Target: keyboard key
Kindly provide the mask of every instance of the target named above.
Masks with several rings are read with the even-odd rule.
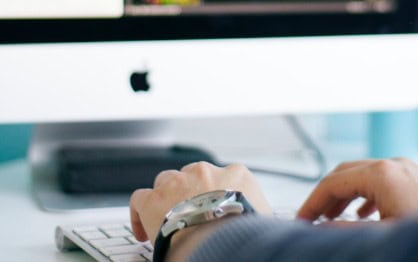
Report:
[[[75,234],[80,237],[74,239],[75,244],[88,252],[92,252],[92,256],[99,261],[103,259],[102,255],[106,257],[108,261],[152,261],[153,253],[153,248],[150,241],[142,242],[135,239],[130,230],[130,223],[121,220],[121,223],[116,224],[102,224],[71,227],[66,227],[62,231],[65,236],[71,236]],[[102,254],[100,254],[92,251],[99,251]]]
[[[142,244],[137,244],[133,245],[115,246],[114,246],[98,248],[100,249],[98,250],[106,256],[110,256],[114,255],[130,253],[137,254],[141,254],[147,252],[148,254],[148,250],[144,248]]]
[[[74,232],[77,234],[83,239],[87,241],[97,239],[105,239],[107,238],[106,235],[99,231],[88,231],[84,232]]]
[[[122,224],[109,224],[105,225],[102,225],[101,224],[100,229],[105,230],[111,230],[120,229],[124,229],[124,225]]]
[[[127,239],[123,238],[111,238],[107,239],[101,239],[93,240],[89,241],[90,244],[97,248],[109,246],[116,246],[127,245],[131,244]]]
[[[75,227],[73,230],[73,231],[78,232],[94,231],[97,231],[98,229],[97,227],[93,226],[78,226],[80,227]]]
[[[142,244],[148,251],[153,252],[153,247],[150,241],[142,242],[139,241],[133,236],[129,237],[126,238],[133,244]]]
[[[138,244],[141,243],[141,242],[137,240],[134,236],[129,236],[131,237],[127,237],[127,238],[130,242],[134,244]]]
[[[102,231],[110,237],[128,237],[133,235],[127,230],[123,228],[119,229],[114,229],[108,230],[104,230]]]
[[[152,261],[153,255],[151,252],[146,252],[142,253],[142,256],[146,258],[147,260]]]
[[[122,255],[118,255],[110,256],[110,260],[116,262],[136,262],[149,261],[140,255],[136,254],[124,254]]]
[[[143,246],[147,249],[149,250],[147,251],[153,252],[153,247],[150,241],[146,241],[148,242],[143,242]]]
[[[126,229],[127,229],[132,232],[132,228],[131,223],[125,223],[124,225]]]

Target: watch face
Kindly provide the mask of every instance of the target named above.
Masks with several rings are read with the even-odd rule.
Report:
[[[171,211],[166,217],[174,217],[183,216],[196,211],[202,211],[202,209],[209,209],[227,200],[235,194],[232,191],[220,190],[218,191],[214,191],[207,193],[202,194],[195,197],[189,200],[187,200],[178,205],[174,208]]]

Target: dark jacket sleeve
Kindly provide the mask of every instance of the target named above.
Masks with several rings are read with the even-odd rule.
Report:
[[[188,260],[192,262],[215,261],[299,261],[374,261],[378,262],[387,261],[418,261],[418,218],[401,221],[393,225],[371,225],[352,228],[339,228],[328,226],[313,226],[306,223],[293,221],[281,221],[276,218],[269,218],[258,216],[249,216],[245,217],[232,218],[207,238],[195,251]]]

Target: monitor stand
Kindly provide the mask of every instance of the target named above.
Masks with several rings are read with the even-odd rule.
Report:
[[[104,143],[107,145],[154,146],[169,146],[174,140],[170,131],[170,122],[161,120],[157,121],[153,121],[128,121],[106,122],[84,123],[65,123],[37,124],[34,129],[29,154],[31,167],[33,192],[36,200],[41,208],[48,211],[66,211],[85,210],[97,208],[114,207],[125,207],[129,205],[130,193],[94,193],[72,194],[64,193],[58,184],[57,167],[54,160],[58,149],[64,145],[99,145]]]

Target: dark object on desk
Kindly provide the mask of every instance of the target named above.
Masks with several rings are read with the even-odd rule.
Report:
[[[136,189],[141,188],[152,188],[155,177],[159,173],[164,170],[173,169],[178,169],[192,162],[201,161],[205,161],[215,163],[214,158],[208,153],[196,148],[179,146],[165,147],[91,147],[83,146],[77,147],[74,146],[61,149],[58,154],[58,170],[59,182],[64,192],[71,193],[114,192],[131,192]]]

